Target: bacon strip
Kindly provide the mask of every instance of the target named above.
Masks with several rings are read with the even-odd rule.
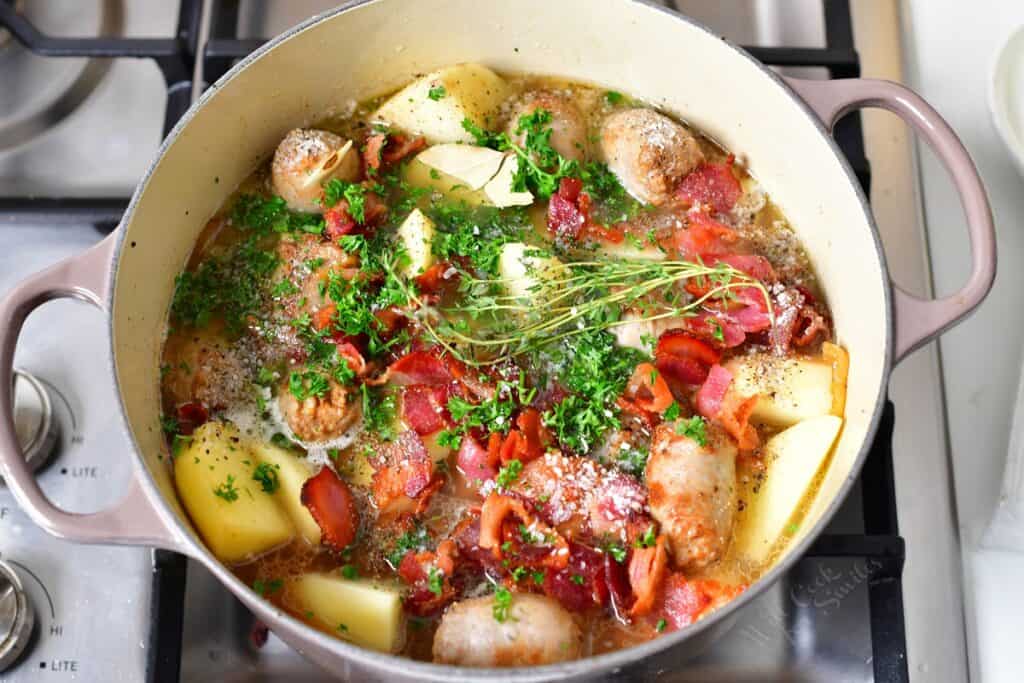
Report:
[[[373,134],[367,138],[363,153],[363,161],[369,173],[374,173],[393,164],[426,147],[426,140],[422,136],[416,137],[411,137],[399,134],[382,134]]]
[[[692,204],[709,205],[720,214],[730,211],[743,194],[742,186],[731,170],[735,159],[731,154],[725,163],[703,163],[685,177],[677,189],[677,197]]]
[[[329,467],[323,467],[317,475],[309,479],[303,484],[300,495],[300,501],[308,510],[321,529],[323,545],[335,550],[343,550],[355,540],[359,522],[357,509],[351,492],[346,484]]]
[[[666,573],[667,561],[666,543],[664,535],[659,535],[654,547],[638,548],[633,550],[628,569],[629,582],[636,599],[628,614],[633,617],[641,616],[650,612],[654,606],[659,589]]]
[[[479,542],[479,548],[490,550],[496,559],[501,559],[503,555],[502,545],[505,537],[504,524],[509,516],[517,517],[523,525],[532,529],[546,539],[551,539],[553,547],[540,562],[541,565],[563,568],[567,565],[569,558],[569,545],[565,538],[532,515],[521,500],[510,496],[495,493],[491,493],[484,502],[481,512]]]

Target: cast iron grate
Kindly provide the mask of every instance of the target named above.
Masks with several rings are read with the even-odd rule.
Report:
[[[15,39],[39,55],[60,57],[130,58],[154,60],[164,77],[169,92],[163,130],[167,133],[190,106],[198,59],[207,83],[221,77],[237,59],[245,56],[266,42],[260,39],[237,38],[239,0],[212,0],[208,40],[200,44],[202,0],[181,0],[176,35],[166,38],[55,38],[42,33],[14,11],[8,0],[0,0],[0,26],[7,28]],[[892,459],[893,405],[887,402],[876,439],[861,475],[865,534],[824,534],[813,545],[806,556],[825,558],[838,557],[872,559],[878,568],[869,579],[869,594],[873,669],[876,682],[908,682],[905,629],[901,578],[905,554],[904,541],[898,534]],[[154,556],[152,624],[148,680],[155,683],[178,682],[181,657],[181,632],[184,612],[185,558],[158,550]],[[780,67],[817,67],[826,69],[830,78],[858,77],[860,70],[859,58],[854,49],[850,0],[823,0],[827,47],[813,48],[746,46],[747,51],[765,64]],[[129,197],[0,197],[0,222],[93,224],[102,230],[113,230],[127,207]],[[870,170],[866,161],[860,117],[853,113],[839,122],[833,134],[867,193],[870,189]]]

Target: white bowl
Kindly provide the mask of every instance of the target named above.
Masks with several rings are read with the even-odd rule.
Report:
[[[989,104],[995,125],[1019,170],[1024,176],[1024,25],[1012,33],[996,58],[989,90]]]

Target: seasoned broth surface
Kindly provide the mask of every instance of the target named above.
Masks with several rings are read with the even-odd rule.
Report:
[[[848,357],[834,342],[830,314],[806,255],[789,223],[743,167],[743,150],[724,150],[691,127],[627,94],[545,77],[499,74],[469,63],[421,76],[392,96],[356,105],[292,132],[210,220],[175,288],[160,378],[170,467],[182,502],[209,548],[259,594],[319,629],[363,646],[438,663],[478,666],[535,666],[628,647],[698,621],[747,589],[795,536],[842,425]]]

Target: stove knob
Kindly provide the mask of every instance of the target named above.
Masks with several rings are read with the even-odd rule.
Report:
[[[34,623],[34,613],[30,602],[17,575],[9,565],[0,560],[0,673],[13,665],[30,641]]]
[[[43,383],[32,375],[16,370],[14,374],[14,410],[16,431],[23,455],[31,470],[36,471],[49,461],[53,454],[58,441],[59,433],[58,421],[54,417],[52,406],[48,391]]]

